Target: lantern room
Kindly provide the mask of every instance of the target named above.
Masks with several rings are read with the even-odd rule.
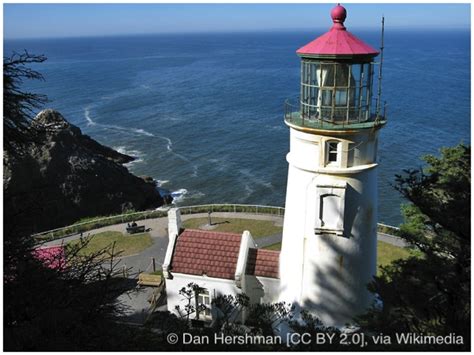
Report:
[[[295,105],[287,102],[285,106],[285,119],[289,124],[301,125],[310,127],[335,128],[350,125],[382,121],[384,115],[381,111],[380,92],[376,100],[372,100],[374,85],[374,65],[373,60],[379,52],[350,33],[344,25],[347,14],[346,10],[342,5],[338,5],[331,10],[333,25],[328,32],[297,50],[297,54],[301,57],[301,75],[300,98],[299,103]],[[375,78],[381,79],[381,71]]]

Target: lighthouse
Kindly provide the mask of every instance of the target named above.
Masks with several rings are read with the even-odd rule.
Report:
[[[296,105],[286,101],[284,118],[290,132],[290,148],[287,158],[289,164],[282,246],[280,257],[280,301],[290,302],[300,310],[306,310],[323,321],[324,325],[343,326],[352,322],[353,317],[365,311],[373,301],[367,285],[376,273],[377,238],[377,151],[379,130],[387,123],[381,108],[380,93],[381,68],[375,70],[374,58],[380,53],[349,32],[344,25],[347,13],[343,6],[338,5],[330,11],[333,24],[328,32],[297,50],[297,54],[301,59],[301,75],[300,98]],[[378,95],[374,95],[374,80],[377,84]]]

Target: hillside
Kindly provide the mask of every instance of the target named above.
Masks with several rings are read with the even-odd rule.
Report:
[[[69,123],[59,112],[48,109],[39,113],[31,123],[31,128],[36,131],[35,138],[24,146],[21,151],[4,151],[4,213],[5,228],[11,228],[18,233],[29,233],[53,228],[69,224],[83,217],[119,213],[126,209],[141,210],[160,206],[165,202],[158,192],[154,183],[131,174],[123,164],[135,160],[130,156],[122,154],[97,142],[81,132],[79,128]]]

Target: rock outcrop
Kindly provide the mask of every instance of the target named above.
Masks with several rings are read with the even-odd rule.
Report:
[[[35,138],[20,151],[4,151],[4,209],[5,227],[15,228],[23,233],[35,232],[67,225],[85,217],[120,213],[124,210],[132,208],[138,210],[161,206],[164,202],[152,179],[145,180],[132,174],[122,165],[135,159],[102,145],[81,132],[79,128],[67,122],[59,112],[52,110],[43,110],[31,123],[32,128],[36,131]]]

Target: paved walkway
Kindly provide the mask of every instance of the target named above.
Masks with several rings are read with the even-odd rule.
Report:
[[[167,217],[150,219],[137,221],[139,225],[145,225],[149,232],[153,242],[152,246],[135,255],[126,256],[119,258],[118,267],[129,269],[130,276],[135,276],[142,271],[151,271],[152,263],[152,258],[155,258],[155,264],[157,268],[160,268],[164,260],[168,243],[167,228]],[[217,212],[213,212],[211,217],[249,219],[274,221],[276,226],[283,226],[283,217],[275,215],[260,215],[249,213]],[[256,239],[256,244],[258,248],[263,248],[281,242],[282,233]],[[114,231],[125,232],[127,223],[122,223],[114,225],[107,226],[86,232],[84,236],[96,234],[107,231]],[[407,244],[400,238],[381,233],[379,233],[377,239],[399,247],[403,247]],[[44,243],[43,246],[53,246],[60,245],[79,238],[79,233],[68,237]],[[208,213],[200,213],[196,214],[182,215],[182,221],[197,218],[207,218]]]
[[[126,256],[118,258],[117,269],[121,269],[128,270],[127,277],[133,279],[138,278],[138,273],[144,271],[152,271],[152,258],[154,258],[156,267],[160,268],[164,261],[166,250],[168,245],[167,224],[167,217],[136,221],[140,225],[144,225],[148,229],[153,242],[152,246],[135,255]],[[126,309],[124,319],[122,320],[142,325],[148,315],[149,305],[148,301],[154,289],[150,287],[138,287],[121,295],[118,299]],[[261,215],[247,213],[213,212],[211,217],[265,220],[274,221],[275,226],[283,226],[283,216]],[[255,240],[257,247],[262,248],[281,242],[283,234],[279,233],[274,235],[259,238]],[[86,232],[83,236],[93,235],[107,231],[114,231],[125,232],[127,223],[122,223],[117,225],[107,226]],[[396,246],[401,247],[407,246],[405,242],[399,238],[381,233],[378,233],[378,239]],[[68,242],[72,240],[79,239],[81,235],[77,234],[68,237],[44,243],[43,246],[53,246]],[[182,221],[197,218],[207,218],[207,212],[198,214],[182,215]]]
[[[382,241],[395,246],[400,247],[407,247],[409,244],[405,241],[399,237],[382,233],[378,233],[378,235],[377,236],[379,241]]]
[[[264,248],[271,245],[278,243],[280,243],[282,240],[282,235],[281,233],[273,235],[259,238],[257,238],[255,239],[255,243],[258,249],[259,248]]]

